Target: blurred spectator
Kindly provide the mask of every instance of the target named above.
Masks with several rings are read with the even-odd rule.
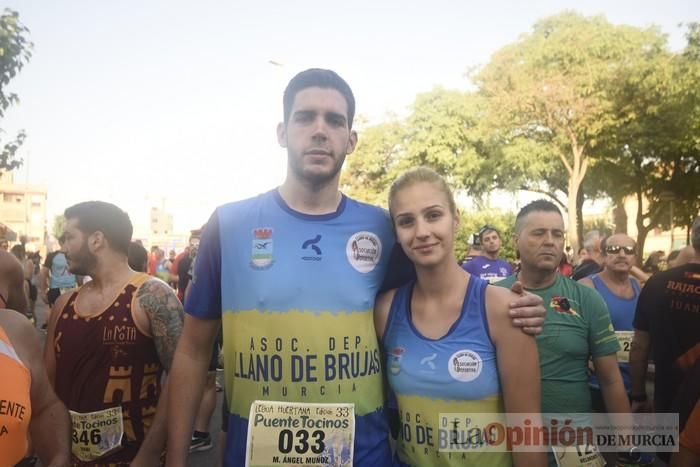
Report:
[[[132,241],[129,246],[128,253],[128,261],[129,267],[133,270],[137,272],[146,272],[148,263],[148,253],[146,249],[138,242]]]
[[[583,246],[586,252],[586,256],[574,270],[571,277],[573,280],[577,281],[592,274],[599,273],[602,269],[602,257],[600,247],[602,238],[598,230],[593,230],[585,234],[584,239]]]
[[[650,255],[645,262],[642,268],[644,272],[651,274],[657,273],[661,270],[660,265],[663,262],[664,252],[660,250],[652,253]]]

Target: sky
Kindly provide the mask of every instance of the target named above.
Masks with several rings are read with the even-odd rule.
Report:
[[[700,20],[700,2],[689,0],[621,0],[561,1],[359,0],[341,2],[262,0],[255,2],[202,0],[195,2],[178,1],[6,0],[2,5],[18,11],[35,44],[31,60],[6,89],[18,94],[22,103],[8,110],[0,123],[5,139],[23,128],[29,136],[18,154],[25,162],[15,173],[15,181],[47,185],[49,220],[72,204],[92,198],[113,202],[129,212],[137,231],[147,229],[150,206],[163,207],[174,215],[176,231],[186,232],[203,224],[217,205],[269,190],[283,182],[287,155],[276,141],[275,127],[282,118],[282,92],[290,77],[308,67],[332,68],[349,82],[355,94],[358,114],[375,124],[391,112],[405,116],[417,94],[438,86],[468,90],[467,69],[486,64],[493,53],[529,31],[537,20],[570,9],[586,15],[604,14],[611,23],[647,27],[655,25],[668,35],[671,50],[680,50],[686,43],[679,23]]]

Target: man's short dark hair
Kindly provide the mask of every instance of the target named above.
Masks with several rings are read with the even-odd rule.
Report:
[[[563,217],[558,207],[553,203],[544,199],[539,199],[528,204],[521,209],[516,216],[515,225],[515,233],[520,234],[522,230],[525,217],[532,212],[554,212]]]
[[[78,221],[78,229],[86,235],[90,235],[95,232],[100,231],[108,241],[111,247],[116,251],[128,255],[129,246],[133,232],[133,227],[131,222],[127,213],[113,204],[100,201],[89,201],[76,204],[66,209],[64,215],[66,220],[75,219]]]
[[[483,243],[483,237],[486,233],[491,232],[496,232],[500,239],[500,233],[497,228],[491,225],[486,224],[479,230],[478,235],[480,242]]]
[[[336,89],[346,100],[348,112],[347,118],[348,122],[348,127],[352,128],[355,111],[355,99],[352,90],[346,81],[333,71],[324,69],[312,68],[299,73],[290,80],[284,92],[283,99],[284,121],[287,125],[294,102],[297,93],[307,88],[314,87]]]

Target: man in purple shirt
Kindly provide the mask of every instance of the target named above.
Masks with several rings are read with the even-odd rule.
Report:
[[[482,255],[478,256],[462,265],[467,272],[490,282],[494,282],[509,276],[513,273],[512,266],[504,260],[498,258],[498,254],[500,250],[502,243],[500,235],[498,231],[494,226],[486,225],[479,231],[479,238],[482,248]]]

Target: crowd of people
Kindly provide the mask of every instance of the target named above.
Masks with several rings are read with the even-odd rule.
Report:
[[[221,465],[491,466],[602,465],[602,457],[594,447],[548,445],[533,451],[519,445],[494,451],[462,448],[450,437],[443,414],[494,414],[509,423],[513,414],[529,414],[529,423],[539,427],[551,422],[547,414],[607,412],[621,414],[652,409],[646,393],[646,371],[651,355],[656,365],[653,410],[681,413],[680,449],[670,465],[700,465],[700,292],[700,218],[693,224],[688,263],[635,279],[636,243],[625,234],[585,237],[586,261],[567,269],[563,215],[553,203],[539,199],[517,212],[512,239],[520,258],[516,269],[498,256],[503,240],[498,229],[486,224],[477,235],[482,250],[461,266],[455,260],[455,238],[459,222],[454,199],[445,179],[427,167],[407,170],[390,187],[387,211],[349,198],[339,190],[340,169],[358,141],[353,125],[356,104],[350,86],[332,70],[310,69],[295,75],[283,93],[283,121],[277,126],[277,139],[287,153],[287,175],[282,185],[253,198],[218,206],[207,223],[198,245],[178,254],[155,247],[149,252],[133,238],[129,215],[113,204],[93,200],[68,207],[60,251],[47,257],[39,273],[37,296],[51,304],[43,356],[37,333],[22,315],[31,301],[24,258],[0,251],[0,329],[0,371],[10,383],[0,386],[0,439],[0,465],[13,466],[36,454],[46,466],[186,466],[190,451],[210,448],[211,381],[222,336],[225,389]],[[654,457],[629,446],[614,455],[618,465],[649,465]]]

